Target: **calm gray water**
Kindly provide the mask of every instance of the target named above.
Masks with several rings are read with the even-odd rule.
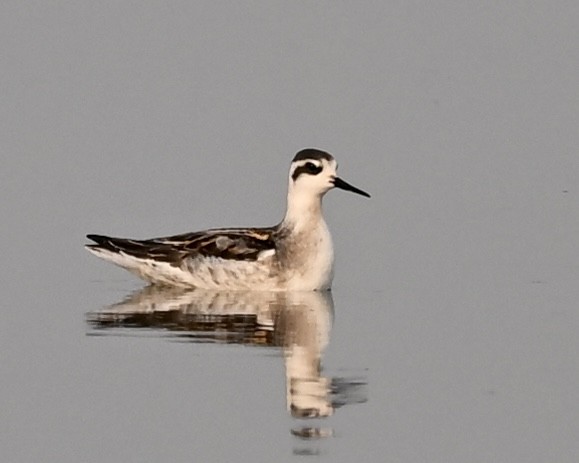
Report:
[[[0,6],[1,103],[0,108],[0,196],[2,309],[0,317],[0,461],[11,462],[293,461],[306,457],[330,461],[471,462],[575,462],[579,460],[579,313],[579,195],[578,4],[571,2],[367,2],[347,4],[336,2],[6,2]],[[331,151],[340,163],[340,176],[372,194],[371,200],[337,190],[325,199],[325,214],[334,236],[338,264],[332,294],[254,295],[154,292],[126,273],[89,255],[83,248],[86,232],[146,238],[218,226],[272,225],[284,214],[288,163],[296,151],[309,145]]]

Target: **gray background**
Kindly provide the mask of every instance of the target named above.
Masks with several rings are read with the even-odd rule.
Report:
[[[87,231],[142,238],[218,226],[271,225],[284,214],[288,162],[298,149],[315,145],[337,156],[342,177],[373,194],[372,200],[332,191],[324,201],[338,256],[334,291],[336,318],[323,365],[330,372],[362,372],[368,382],[368,402],[339,409],[330,420],[337,437],[320,441],[311,452],[334,461],[412,461],[573,462],[579,459],[578,317],[579,281],[579,92],[579,3],[572,1],[450,2],[305,2],[124,2],[4,1],[0,7],[0,198],[2,308],[0,323],[0,451],[3,462],[142,461],[290,461],[300,445],[288,432],[294,424],[286,411],[282,361],[279,352],[232,346],[174,344],[160,338],[88,337],[83,314],[120,299],[141,283],[81,249]]]

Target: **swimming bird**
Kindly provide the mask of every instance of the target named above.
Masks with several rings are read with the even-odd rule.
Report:
[[[277,225],[265,228],[221,228],[145,240],[127,239],[90,234],[86,237],[95,242],[84,246],[92,253],[125,269],[153,284],[223,290],[311,291],[313,290],[330,290],[333,277],[334,252],[331,235],[322,214],[322,198],[330,189],[337,188],[370,197],[368,193],[353,186],[337,176],[337,162],[330,153],[309,147],[298,152],[293,159],[290,166],[286,213],[282,221]]]

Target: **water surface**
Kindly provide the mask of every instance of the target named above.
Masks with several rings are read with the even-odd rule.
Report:
[[[579,147],[577,84],[577,5],[572,2],[498,2],[480,5],[452,2],[171,2],[6,2],[0,6],[1,101],[0,174],[0,461],[5,462],[88,462],[294,461],[306,458],[331,461],[476,462],[575,462],[579,460],[579,336],[579,245]],[[147,239],[213,227],[273,225],[283,217],[289,164],[296,151],[309,146],[331,151],[340,164],[340,176],[372,194],[370,201],[341,191],[330,191],[323,204],[336,249],[336,275],[331,295],[158,294],[123,271],[90,256],[83,248],[86,232]]]

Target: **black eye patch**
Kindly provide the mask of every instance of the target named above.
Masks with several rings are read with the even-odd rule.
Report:
[[[312,162],[308,162],[303,165],[296,168],[292,175],[292,180],[296,181],[295,180],[302,174],[317,175],[323,170],[323,166],[318,166]]]

